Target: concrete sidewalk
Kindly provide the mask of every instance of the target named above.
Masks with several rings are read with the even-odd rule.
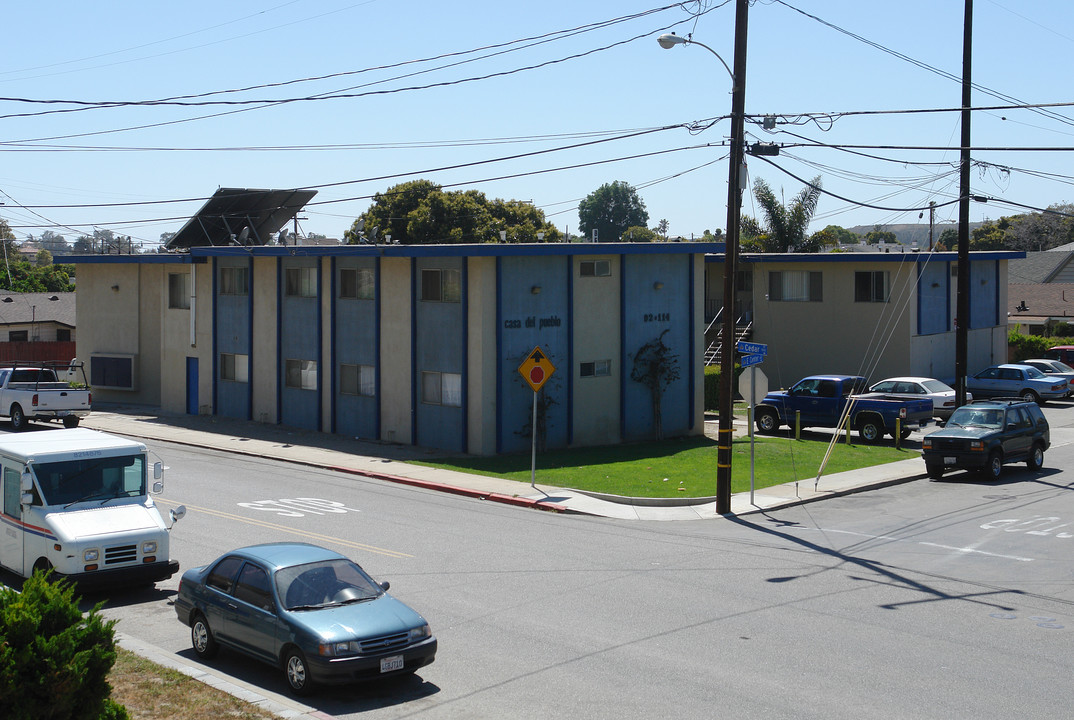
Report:
[[[95,410],[82,421],[82,426],[131,437],[164,441],[285,461],[528,508],[621,519],[670,521],[718,518],[714,499],[657,499],[602,496],[536,483],[536,488],[516,481],[416,465],[409,461],[438,457],[443,453],[414,447],[367,441],[325,433],[211,416],[173,415],[160,413],[154,408],[117,405]],[[732,495],[731,514],[740,515],[819,500],[925,477],[923,462],[918,458],[822,477],[816,488],[813,478],[755,491]]]

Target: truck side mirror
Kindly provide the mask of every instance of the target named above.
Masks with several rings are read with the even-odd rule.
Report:
[[[23,472],[21,476],[21,491],[24,493],[30,493],[33,489],[33,481],[31,473],[27,472]]]
[[[153,477],[156,481],[162,479],[164,467],[163,469],[163,463],[158,461],[153,464]]]
[[[153,494],[160,494],[164,489],[164,485],[161,480],[157,480],[152,483],[151,492]]]

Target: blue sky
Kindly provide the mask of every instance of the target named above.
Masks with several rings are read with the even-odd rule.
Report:
[[[370,203],[371,194],[417,177],[499,198],[533,201],[560,228],[578,232],[578,202],[602,184],[620,179],[637,187],[654,224],[667,218],[670,232],[687,237],[725,226],[728,120],[692,130],[730,113],[730,77],[715,57],[698,45],[662,50],[655,37],[668,30],[692,35],[732,64],[735,2],[685,3],[665,9],[659,0],[544,1],[539,3],[316,0],[261,2],[118,3],[17,3],[5,9],[5,47],[0,70],[0,97],[0,120],[0,214],[21,238],[50,229],[72,239],[99,226],[153,246],[162,232],[175,231],[217,187],[318,188],[300,229],[338,238]],[[812,228],[918,222],[919,208],[938,202],[937,224],[957,219],[958,172],[959,112],[879,113],[959,107],[964,2],[955,0],[886,3],[834,0],[757,0],[750,9],[745,111],[778,116],[775,132],[748,124],[750,139],[810,145],[785,148],[772,163],[750,157],[747,171],[791,199],[815,175],[834,196],[823,196]],[[1074,52],[1074,6],[1064,1],[975,0],[973,80],[981,88],[972,95],[976,107],[1074,102],[1068,59]],[[1018,108],[974,112],[972,193],[996,199],[971,205],[973,221],[1006,215],[1074,199],[1068,148],[1074,148],[1074,106],[1039,112]],[[183,106],[130,104],[204,93],[196,101],[282,101],[268,104]],[[109,107],[27,102],[23,100],[110,103]],[[744,213],[757,215],[751,194],[745,194]]]

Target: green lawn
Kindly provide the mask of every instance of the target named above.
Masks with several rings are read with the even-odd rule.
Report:
[[[548,451],[537,455],[536,480],[541,484],[633,497],[707,497],[715,495],[717,449],[715,439],[695,436],[662,441],[599,447]],[[755,479],[757,488],[814,478],[828,449],[828,441],[823,439],[795,440],[785,437],[758,437],[755,449]],[[847,445],[844,440],[836,445],[825,469],[827,474],[920,457],[916,449],[896,449],[889,439],[876,447],[862,444]],[[445,458],[419,464],[510,479],[530,484],[530,453],[509,456]],[[746,437],[733,441],[732,492],[748,491],[750,486],[750,440]]]

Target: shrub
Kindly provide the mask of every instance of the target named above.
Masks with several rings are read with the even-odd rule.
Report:
[[[9,588],[0,588],[0,706],[8,720],[37,720],[41,718],[60,720],[122,720],[128,717],[125,709],[109,698],[111,690],[106,678],[115,660],[114,621],[104,621],[99,613],[101,602],[85,615],[79,609],[73,586],[68,582],[50,583],[43,573],[38,572],[24,582],[21,593]]]
[[[1008,341],[1010,362],[1019,362],[1026,359],[1044,357],[1048,348],[1060,345],[1074,345],[1074,338],[1047,337],[1032,335],[1024,335],[1012,331],[1008,336]]]
[[[719,365],[707,365],[704,369],[704,410],[715,412],[719,410],[719,388],[721,369]],[[737,390],[738,377],[742,374],[743,368],[736,364],[734,368],[734,376],[732,380],[732,390],[734,399],[742,399]]]

